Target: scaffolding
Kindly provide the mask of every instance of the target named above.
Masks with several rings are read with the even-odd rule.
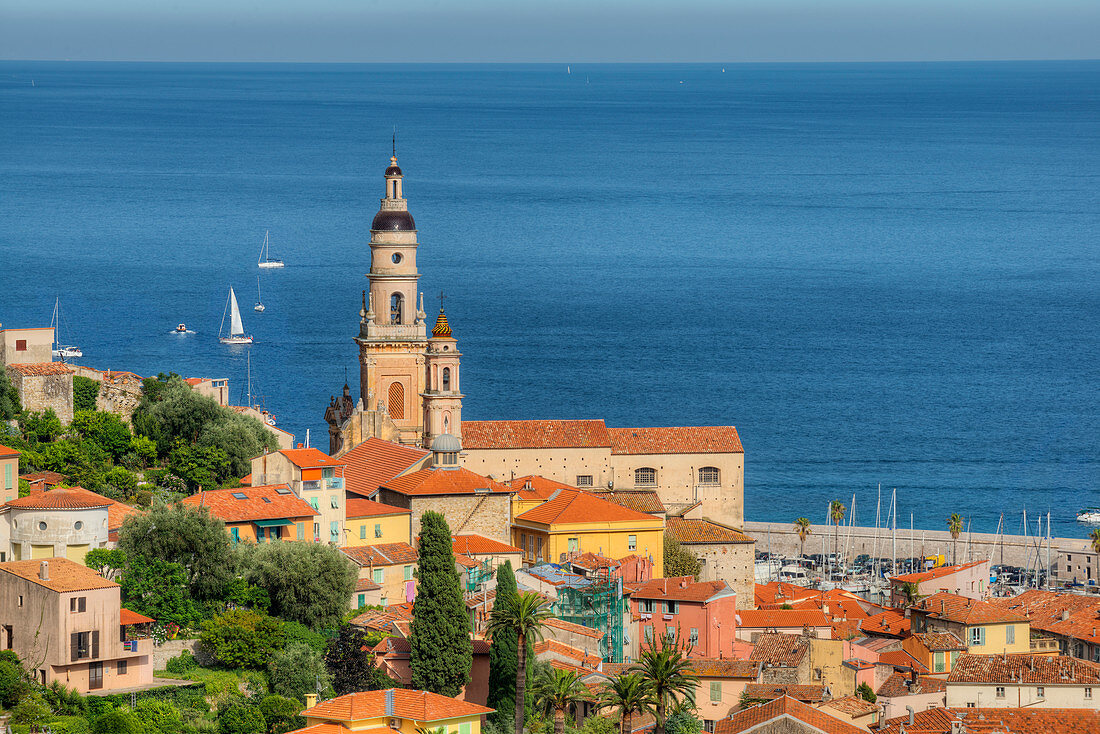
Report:
[[[605,663],[623,663],[624,633],[624,616],[628,611],[624,598],[621,578],[611,576],[609,569],[604,569],[596,575],[587,579],[588,583],[563,586],[557,590],[557,600],[553,605],[554,616],[564,621],[596,629],[604,634],[600,646],[600,653]]]
[[[491,560],[487,558],[476,567],[468,569],[466,576],[466,592],[468,595],[480,591],[481,585],[486,583],[495,575],[495,569],[491,564]]]

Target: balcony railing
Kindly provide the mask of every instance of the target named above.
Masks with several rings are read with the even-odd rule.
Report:
[[[343,477],[335,477],[327,480],[329,488],[338,490],[344,488]]]
[[[302,481],[302,490],[305,491],[319,490],[322,488],[322,484],[321,480],[310,480],[306,481]]]

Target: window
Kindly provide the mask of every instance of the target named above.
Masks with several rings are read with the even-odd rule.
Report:
[[[1087,701],[1092,699],[1092,687],[1084,687],[1084,697]]]
[[[471,734],[471,724],[468,722],[459,724],[458,730],[458,734]]]
[[[581,487],[589,487],[593,486],[593,475],[578,475],[576,478],[576,486]]]
[[[628,550],[633,551],[637,549],[637,535],[628,535]]]
[[[330,504],[333,509],[339,509],[339,499],[338,495],[332,495],[330,499]]]
[[[12,466],[9,462],[9,464],[5,464],[5,478],[4,487],[9,490],[13,488],[13,481]]]
[[[375,524],[374,529],[374,534],[375,538],[381,538],[383,535],[382,528],[381,524]]]
[[[16,351],[26,351],[27,347],[27,340],[16,340]]]
[[[689,644],[694,645],[698,643],[698,628],[691,628],[689,635]]]
[[[1006,643],[1011,644],[1015,643],[1015,625],[1011,624],[1006,627]]]
[[[967,702],[966,707],[969,708],[975,708],[976,706],[977,705],[973,702]]]
[[[969,629],[969,645],[984,645],[984,628],[980,627],[973,627]]]
[[[384,607],[387,606],[387,597],[383,595],[380,599],[380,606]]]
[[[391,295],[390,304],[390,324],[401,324],[403,321],[403,295],[400,293],[395,293]]]
[[[404,568],[404,580],[409,581],[413,579],[413,565],[405,565]]]
[[[1045,687],[1037,687],[1036,690],[1036,696],[1039,698],[1045,698]]]
[[[314,538],[314,542],[320,542],[320,523],[315,522],[313,525]]]
[[[339,530],[338,521],[330,521],[330,537],[331,541],[335,542],[339,542]]]
[[[70,600],[70,612],[73,613],[86,611],[86,597],[72,597]]]
[[[330,479],[334,477],[335,468],[330,467],[328,468],[322,468],[322,477],[325,479]]]
[[[360,532],[360,539],[366,539],[366,525],[362,524],[359,528]],[[378,524],[376,525],[376,533],[379,528]]]
[[[636,486],[656,486],[657,482],[657,474],[656,469],[645,467],[636,469],[634,473]]]
[[[319,510],[319,503],[317,497],[312,497],[308,499],[310,504],[314,510]]]
[[[19,607],[23,607],[24,603],[24,599],[23,595],[19,595],[18,598],[18,605]]]
[[[678,613],[678,601],[664,601],[664,612],[667,614],[674,614]]]
[[[89,664],[89,689],[95,690],[103,687],[103,662],[94,662]]]
[[[654,610],[654,600],[648,599],[640,600],[640,609],[641,613],[653,614]]]
[[[537,539],[537,552],[536,556],[540,561],[543,557],[543,539],[540,535]]]
[[[699,484],[702,485],[716,485],[720,484],[720,473],[718,468],[714,467],[703,467],[698,470]]]
[[[721,683],[713,680],[710,684],[710,702],[721,702]]]
[[[247,495],[241,492],[234,492],[230,494],[234,499],[241,500],[246,500],[248,499]]]
[[[41,531],[45,531],[47,528],[47,523],[43,521],[38,523],[38,529]]]
[[[647,642],[653,642],[653,625],[647,625],[644,629],[644,637]]]
[[[666,641],[671,642],[675,640],[676,634],[676,630],[670,626],[665,626],[664,634]]]
[[[73,661],[90,657],[95,658],[99,657],[99,631],[93,631],[91,632],[80,632],[70,633],[71,659]]]
[[[389,402],[388,411],[391,418],[398,420],[404,418],[404,389],[401,383],[397,382],[392,382],[388,389],[388,396]]]
[[[375,583],[382,584],[384,581],[384,569],[380,568],[373,569],[373,580]]]
[[[1001,699],[1005,698],[1005,687],[1001,686],[997,686],[995,690],[995,694],[996,698]]]
[[[945,653],[940,651],[934,652],[934,673],[942,673],[946,671],[946,666]]]
[[[570,553],[576,552],[579,548],[578,539],[576,538],[568,538],[568,549]]]
[[[357,605],[360,609],[365,606],[365,594],[358,594],[357,599]]]
[[[451,375],[449,367],[444,367],[442,371],[442,391],[450,391]]]
[[[230,528],[231,542],[234,544],[238,543],[240,539],[239,534],[239,528],[235,527]]]
[[[296,534],[297,540],[301,541],[304,540],[305,534],[304,522],[296,522]]]
[[[117,675],[126,675],[128,668],[128,661],[124,660],[117,661],[116,670]]]

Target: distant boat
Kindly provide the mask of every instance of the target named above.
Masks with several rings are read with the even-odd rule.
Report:
[[[51,323],[54,333],[54,343],[52,349],[52,354],[54,358],[60,358],[63,362],[66,358],[83,357],[82,351],[79,347],[72,345],[63,345],[60,341],[60,319],[59,298],[56,299]]]
[[[282,268],[285,266],[283,260],[271,259],[269,255],[269,230],[266,230],[265,237],[262,245],[257,267],[264,268]]]
[[[1089,507],[1079,511],[1076,516],[1077,522],[1090,525],[1100,525],[1100,507]]]
[[[183,322],[177,325],[175,332],[177,333],[187,333],[187,327]]]
[[[265,311],[265,307],[263,303],[260,294],[260,280],[257,276],[257,284],[258,298],[254,307],[254,311],[261,312]]]
[[[253,341],[253,336],[245,334],[235,293],[231,285],[229,292],[226,307],[223,311],[223,317],[221,325],[219,328],[219,341],[224,344],[251,344]],[[231,327],[227,335],[222,336],[226,312],[230,312],[231,322]]]
[[[567,74],[571,74],[571,67],[567,65]]]

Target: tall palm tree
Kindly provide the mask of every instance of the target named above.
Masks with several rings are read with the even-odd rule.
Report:
[[[543,627],[552,614],[548,606],[538,594],[528,592],[515,595],[507,602],[503,614],[490,620],[486,630],[489,636],[510,634],[517,636],[516,704],[515,715],[515,734],[522,734],[525,717],[526,673],[526,662],[527,642],[541,640]]]
[[[536,680],[534,694],[535,703],[547,715],[553,716],[555,734],[564,734],[566,712],[577,702],[587,697],[587,691],[580,681],[580,675],[575,672],[550,668],[545,675]]]
[[[1094,528],[1090,533],[1089,537],[1091,544],[1092,549],[1096,552],[1100,554],[1100,528]]]
[[[620,711],[620,734],[631,734],[633,715],[644,713],[650,702],[650,693],[645,680],[639,673],[623,673],[609,680],[601,689],[599,695],[599,702],[600,708],[614,708]]]
[[[794,523],[794,529],[800,541],[800,553],[799,564],[801,565],[804,554],[804,545],[807,538],[812,532],[811,525],[811,521],[805,517],[798,517]]]
[[[640,674],[646,683],[650,694],[649,707],[656,719],[654,734],[664,734],[668,710],[684,698],[694,705],[697,680],[678,634],[673,637],[661,635],[655,640],[651,640],[643,649],[637,661],[628,671]]]
[[[839,562],[839,526],[844,520],[847,508],[839,500],[835,500],[830,503],[829,512],[830,521],[834,524],[834,563]]]
[[[956,542],[963,529],[963,517],[957,513],[954,513],[947,518],[947,526],[952,538],[952,565],[957,564],[956,547]]]

